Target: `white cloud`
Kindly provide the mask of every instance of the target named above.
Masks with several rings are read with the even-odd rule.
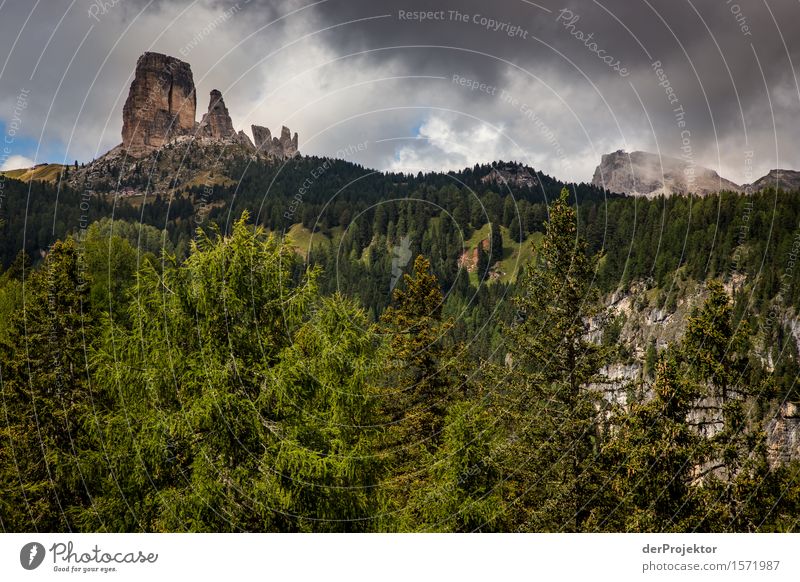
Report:
[[[485,123],[477,122],[462,130],[456,129],[453,124],[439,115],[431,115],[420,126],[414,142],[398,148],[390,165],[392,171],[403,172],[434,171],[444,169],[459,169],[479,163],[494,160],[500,158],[504,138],[502,126],[495,128]]]
[[[0,121],[13,120],[15,102],[22,89],[29,93],[16,152],[40,161],[90,160],[121,142],[122,111],[137,57],[146,50],[168,53],[191,63],[198,94],[198,120],[206,110],[210,89],[221,89],[235,126],[248,132],[250,124],[265,125],[277,134],[282,124],[299,133],[301,153],[330,156],[357,144],[366,144],[350,160],[371,168],[408,171],[457,169],[499,159],[520,161],[561,179],[590,180],[601,155],[620,148],[680,155],[681,135],[671,103],[638,48],[614,47],[615,52],[630,58],[632,75],[624,82],[548,19],[536,25],[559,52],[492,33],[464,37],[463,26],[432,27],[428,38],[421,27],[400,25],[394,17],[381,18],[391,2],[346,0],[319,3],[302,0],[225,1],[131,0],[111,4],[95,19],[88,16],[94,0],[47,0],[28,18],[32,7],[22,2],[6,3],[0,23],[0,53],[9,55],[0,84]],[[795,167],[800,147],[792,132],[798,108],[798,96],[790,66],[768,56],[784,52],[780,39],[764,34],[758,39],[773,106],[768,108],[766,89],[752,82],[751,48],[732,60],[737,95],[704,42],[696,43],[705,57],[695,59],[699,72],[679,59],[670,65],[670,80],[686,110],[698,163],[720,169],[730,180],[744,181],[744,150],[756,150],[753,166],[756,176],[774,167]],[[452,81],[456,74],[497,89],[483,92]],[[672,51],[672,36],[657,56],[665,62]],[[576,0],[589,23],[591,0]],[[618,27],[600,12],[595,25]],[[425,49],[429,37],[442,47]],[[579,72],[565,58],[584,68]],[[643,23],[642,34],[652,31]]]
[[[34,165],[34,161],[26,157],[19,155],[13,155],[8,157],[4,163],[0,167],[0,171],[7,171],[11,170],[29,168]]]

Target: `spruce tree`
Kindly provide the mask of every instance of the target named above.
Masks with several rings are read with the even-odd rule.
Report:
[[[405,525],[405,529],[446,532],[480,532],[504,531],[506,512],[502,471],[498,463],[497,451],[500,446],[496,421],[483,401],[478,398],[454,403],[450,408],[446,417],[441,446],[432,459],[431,478],[422,486],[412,491],[410,505],[415,508],[414,520]]]
[[[414,260],[413,275],[405,274],[403,283],[395,288],[393,304],[382,314],[380,328],[388,339],[385,367],[382,382],[382,412],[387,422],[383,447],[392,475],[386,483],[396,505],[404,511],[414,511],[406,505],[410,494],[428,478],[427,470],[440,441],[448,404],[453,398],[458,379],[443,338],[451,324],[442,317],[443,297],[436,277],[431,271],[429,260],[420,255]]]
[[[91,453],[95,445],[91,437],[95,406],[101,406],[101,401],[93,391],[88,375],[87,347],[94,341],[87,283],[84,279],[80,254],[74,240],[68,239],[52,246],[42,266],[27,280],[24,307],[13,315],[7,336],[0,345],[2,356],[0,386],[2,390],[3,414],[0,426],[0,482],[0,521],[5,529],[13,531],[65,531],[77,527],[76,514],[90,505],[88,486],[93,476],[82,471],[81,461]]]
[[[704,440],[688,422],[688,415],[697,403],[698,394],[694,385],[682,378],[673,356],[663,356],[657,363],[651,398],[632,402],[614,416],[612,434],[603,451],[603,461],[612,473],[608,491],[611,496],[606,513],[597,516],[597,528],[603,530],[645,532],[682,532],[694,529],[703,518],[704,508],[692,483],[696,469],[704,462],[706,450]]]
[[[518,322],[505,329],[511,369],[507,380],[499,379],[498,399],[508,416],[511,445],[507,449],[506,469],[516,483],[519,504],[523,508],[518,528],[537,531],[582,531],[590,515],[600,486],[597,404],[599,395],[588,387],[603,365],[607,350],[589,340],[590,326],[602,320],[603,312],[593,280],[598,258],[587,255],[587,242],[577,235],[576,211],[568,204],[568,192],[565,188],[552,206],[543,241],[535,250],[535,258],[525,270],[515,300]]]
[[[264,503],[275,503],[274,512],[280,515],[281,529],[291,531],[364,531],[376,528],[383,505],[379,483],[386,467],[374,449],[382,427],[377,394],[371,381],[377,367],[378,343],[364,312],[353,301],[336,294],[322,300],[309,321],[294,336],[292,346],[283,352],[281,360],[258,400],[262,418],[273,420],[276,438],[265,439],[266,450],[261,459],[261,473],[254,487],[265,495]]]
[[[722,284],[715,279],[707,283],[708,295],[702,306],[694,310],[688,321],[683,348],[683,352],[690,376],[698,385],[698,389],[705,398],[703,405],[708,412],[701,419],[700,430],[708,435],[711,457],[699,476],[704,482],[708,508],[707,529],[726,531],[742,531],[753,527],[748,516],[752,498],[757,495],[762,481],[771,477],[766,458],[766,437],[753,413],[757,409],[754,404],[760,390],[748,384],[748,326],[745,321],[735,321],[733,305]]]

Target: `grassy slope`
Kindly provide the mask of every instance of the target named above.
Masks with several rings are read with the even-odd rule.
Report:
[[[60,164],[46,164],[32,168],[11,170],[1,173],[10,178],[28,182],[29,180],[52,182],[56,182],[64,166]]]
[[[341,236],[341,227],[336,227],[331,230],[330,235],[319,232],[313,233],[301,223],[296,223],[288,230],[287,235],[292,245],[298,253],[306,257],[311,246],[316,246],[335,241]]]
[[[503,238],[503,258],[500,264],[501,282],[509,282],[515,280],[520,268],[528,262],[533,256],[532,243],[538,244],[542,239],[543,233],[534,233],[526,238],[522,243],[516,241],[514,236],[510,235],[507,227],[500,227]],[[474,232],[470,239],[465,242],[465,248],[471,250],[475,249],[480,241],[489,238],[489,224]],[[477,284],[477,273],[470,273],[472,283]]]

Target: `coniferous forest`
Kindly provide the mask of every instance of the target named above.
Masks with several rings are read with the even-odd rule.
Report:
[[[800,525],[800,463],[779,449],[789,430],[786,411],[799,405],[797,346],[792,323],[800,303],[795,262],[800,214],[796,191],[640,198],[615,195],[586,184],[566,185],[539,173],[539,188],[513,187],[484,180],[493,166],[477,166],[459,173],[406,175],[371,172],[339,160],[297,200],[294,195],[321,159],[300,157],[287,163],[231,167],[241,182],[166,200],[159,196],[136,204],[95,196],[85,229],[80,224],[80,195],[65,185],[6,181],[0,285],[0,526],[4,531],[173,532],[752,532],[797,531]],[[645,311],[680,324],[669,338],[644,335],[631,321]],[[54,223],[50,203],[57,195],[62,209]],[[621,366],[637,370],[626,376],[612,375]]]

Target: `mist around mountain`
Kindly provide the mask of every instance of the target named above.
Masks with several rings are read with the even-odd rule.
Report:
[[[593,185],[613,192],[631,195],[652,197],[661,195],[686,194],[704,195],[720,192],[741,192],[749,194],[769,188],[796,191],[800,185],[800,172],[793,170],[774,170],[750,184],[739,185],[722,177],[714,170],[697,165],[691,158],[677,158],[639,151],[629,153],[619,150],[602,156],[601,163],[597,166],[592,181]]]
[[[639,152],[604,155],[598,184],[566,184],[523,163],[497,160],[455,172],[380,173],[345,160],[301,155],[296,136],[253,130],[254,141],[233,127],[221,94],[211,93],[208,112],[197,122],[189,68],[152,54],[140,61],[129,95],[121,145],[88,164],[45,166],[5,176],[0,224],[0,362],[5,420],[0,429],[0,483],[0,523],[6,531],[576,532],[797,531],[800,512],[800,363],[799,206],[794,173],[777,171],[745,189],[701,168],[688,181],[685,164]]]

